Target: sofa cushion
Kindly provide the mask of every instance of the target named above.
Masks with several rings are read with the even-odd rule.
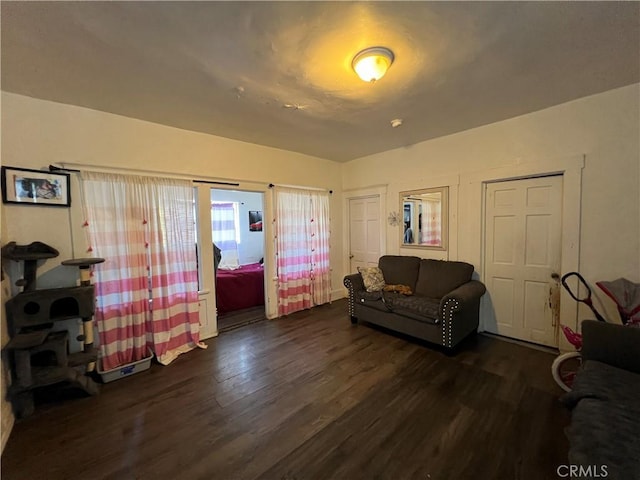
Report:
[[[415,293],[426,297],[439,299],[464,284],[471,280],[474,268],[473,265],[464,262],[423,259],[420,262],[419,273],[415,289]]]
[[[367,292],[376,292],[381,290],[385,285],[385,279],[382,270],[378,267],[358,267],[358,272],[361,274],[365,288]]]
[[[640,468],[640,438],[637,433],[640,426],[640,375],[589,359],[578,374],[572,391],[565,395],[562,400],[572,411],[571,425],[567,431],[570,442],[570,448],[568,458],[570,463],[583,466],[594,465],[607,465],[608,477],[618,479],[636,478]]]
[[[382,291],[368,292],[362,290],[355,292],[356,297],[356,301],[360,303],[368,302],[381,301],[382,295]]]
[[[439,309],[440,303],[438,300],[420,296],[407,296],[399,294],[390,294],[385,292],[383,295],[386,302],[394,313],[412,318],[421,321],[429,323],[436,323],[439,315]]]
[[[373,309],[385,312],[389,312],[389,308],[382,300],[382,291],[368,292],[362,290],[355,293],[355,302],[359,305],[365,307],[373,308]]]
[[[384,255],[379,260],[379,267],[384,273],[384,277],[387,284],[399,284],[409,286],[415,293],[415,288],[418,277],[418,273],[420,266],[420,258],[411,256]]]
[[[566,407],[573,408],[583,399],[588,398],[597,399],[627,405],[626,409],[633,408],[637,411],[639,422],[640,420],[640,375],[627,370],[622,369],[594,360],[586,360],[577,375],[571,392],[560,398]]]

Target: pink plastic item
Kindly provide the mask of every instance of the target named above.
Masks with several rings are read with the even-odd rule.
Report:
[[[563,332],[568,341],[578,350],[580,350],[582,346],[582,335],[573,331],[572,329],[564,325],[560,325]]]

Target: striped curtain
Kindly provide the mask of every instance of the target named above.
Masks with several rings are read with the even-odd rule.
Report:
[[[150,348],[161,363],[167,364],[180,353],[199,345],[197,279],[192,184],[186,181],[90,172],[83,172],[81,186],[83,195],[89,251],[95,256],[105,258],[105,262],[95,266],[96,308],[95,318],[100,340],[102,370],[109,370],[147,357]]]
[[[311,240],[312,262],[311,268],[312,294],[313,301],[315,305],[319,305],[331,302],[331,283],[330,260],[330,228],[329,197],[328,193],[322,192],[309,192],[310,199],[311,221]]]
[[[426,245],[433,245],[438,246],[442,244],[442,239],[441,235],[442,231],[441,218],[441,202],[438,200],[431,200],[427,199],[422,201],[421,229],[422,235],[421,244]]]
[[[278,287],[278,315],[285,315],[317,305],[329,302],[331,291],[329,261],[329,197],[327,193],[275,187],[276,217],[275,221]]]
[[[151,320],[147,326],[152,338],[153,349],[160,363],[167,365],[180,354],[202,345],[199,344],[198,272],[195,247],[196,241],[194,210],[193,186],[191,182],[160,178],[153,181],[149,186],[149,232],[151,304]]]

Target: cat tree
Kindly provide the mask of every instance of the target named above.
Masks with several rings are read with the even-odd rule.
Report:
[[[35,389],[64,382],[68,382],[91,395],[98,394],[98,386],[87,374],[93,370],[97,359],[97,350],[93,345],[93,334],[92,319],[95,309],[94,287],[89,280],[89,269],[91,265],[105,261],[100,258],[91,258],[66,260],[61,264],[80,267],[81,286],[36,290],[37,261],[58,257],[59,251],[41,242],[34,242],[23,247],[11,242],[2,248],[2,258],[24,262],[24,277],[15,283],[24,289],[5,303],[10,339],[5,348],[12,354],[12,383],[9,393],[16,415],[21,418],[30,415],[34,409],[33,393]],[[56,322],[80,317],[83,327],[77,339],[83,342],[83,352],[68,354],[69,331],[53,331]]]

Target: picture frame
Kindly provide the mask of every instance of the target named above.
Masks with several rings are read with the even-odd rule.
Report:
[[[69,207],[71,203],[70,186],[70,177],[68,173],[53,172],[12,167],[2,166],[1,171],[1,179],[2,199],[3,203],[8,204]]]
[[[249,232],[262,232],[263,228],[262,219],[262,211],[249,211]]]

